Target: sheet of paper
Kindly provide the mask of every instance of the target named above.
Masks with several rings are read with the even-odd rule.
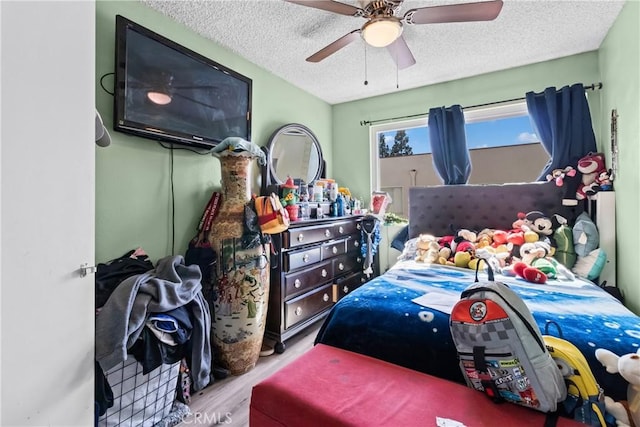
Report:
[[[459,301],[459,296],[454,294],[443,293],[437,292],[429,292],[425,294],[412,300],[416,304],[449,314],[451,314],[452,309],[454,304]]]
[[[455,420],[449,419],[448,418],[436,417],[437,425],[439,427],[466,427],[466,425],[462,423]]]

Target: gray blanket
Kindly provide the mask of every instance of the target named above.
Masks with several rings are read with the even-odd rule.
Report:
[[[96,318],[96,358],[105,372],[127,358],[127,349],[132,346],[139,337],[149,314],[168,311],[186,305],[192,316],[193,327],[191,339],[192,348],[191,363],[191,374],[195,391],[202,389],[210,383],[211,361],[210,332],[211,322],[208,304],[202,295],[201,272],[197,265],[185,266],[183,256],[170,256],[159,260],[155,269],[143,274],[131,276],[123,281],[114,291]]]

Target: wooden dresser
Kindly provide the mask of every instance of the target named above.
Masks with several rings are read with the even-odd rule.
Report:
[[[363,273],[363,257],[361,253],[361,226],[362,216],[347,216],[341,217],[293,222],[287,231],[272,236],[274,248],[277,253],[272,256],[270,293],[265,336],[276,341],[275,352],[282,353],[285,349],[285,341],[327,315],[330,308],[341,298],[368,280],[367,276]]]

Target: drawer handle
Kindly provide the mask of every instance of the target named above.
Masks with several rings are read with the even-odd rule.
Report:
[[[329,296],[326,292],[323,296],[323,301],[326,302],[329,300]]]
[[[304,254],[303,257],[303,262],[305,262],[305,263],[309,261],[309,254]]]
[[[340,271],[344,270],[344,266],[343,263],[339,263],[338,267]]]
[[[343,291],[346,295],[349,291],[349,287],[345,285],[343,288]]]
[[[301,307],[297,307],[295,310],[295,315],[300,316],[302,313],[302,309]]]
[[[302,242],[304,239],[304,237],[302,233],[300,233],[297,237],[298,242]]]
[[[335,247],[332,247],[332,253],[335,254],[339,251],[338,250],[337,247],[333,246]]]
[[[344,230],[343,226],[339,226],[339,227],[338,229],[340,234],[341,234],[345,231]]]
[[[330,237],[331,235],[331,231],[329,229],[325,229],[325,233],[324,233],[326,237]]]
[[[300,288],[301,284],[301,283],[300,279],[296,279],[294,282],[294,287],[296,288]]]
[[[356,230],[361,230],[361,225],[359,222],[356,227],[358,229]]]
[[[354,240],[354,245],[357,249],[360,245],[360,242],[356,240],[355,242]]]
[[[322,269],[321,274],[324,279],[325,276],[326,278],[328,274],[326,270],[324,269]]]

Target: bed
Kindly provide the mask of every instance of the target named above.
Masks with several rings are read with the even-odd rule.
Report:
[[[448,311],[464,289],[474,281],[475,272],[469,269],[405,260],[397,263],[386,273],[373,279],[338,301],[325,320],[316,338],[316,343],[326,344],[363,354],[442,378],[464,383],[458,364],[456,351],[450,334]],[[604,393],[616,400],[626,400],[627,384],[620,375],[607,373],[595,356],[595,348],[605,348],[619,355],[636,352],[640,343],[640,319],[615,298],[594,283],[585,279],[566,280],[550,280],[542,285],[528,282],[521,278],[496,274],[496,280],[506,283],[524,299],[543,334],[550,321],[559,325],[563,336],[582,351]],[[479,230],[483,228],[502,228],[510,226],[518,212],[536,210],[560,214],[571,219],[576,218],[587,205],[569,207],[562,205],[563,189],[550,183],[530,183],[524,184],[447,186],[411,188],[409,194],[410,214],[409,239],[423,233],[443,236],[450,233],[451,226]],[[559,334],[553,325],[548,332],[552,335]]]

